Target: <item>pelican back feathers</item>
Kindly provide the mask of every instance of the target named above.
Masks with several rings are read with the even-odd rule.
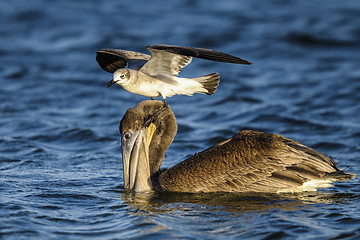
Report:
[[[305,191],[302,187],[304,183],[315,179],[325,183],[329,186],[328,182],[343,180],[348,180],[355,176],[352,174],[348,174],[337,169],[336,164],[332,159],[311,148],[305,146],[298,142],[283,137],[279,135],[265,133],[253,131],[243,131],[224,142],[209,148],[174,166],[161,174],[159,178],[159,183],[164,191],[179,192],[293,192]]]

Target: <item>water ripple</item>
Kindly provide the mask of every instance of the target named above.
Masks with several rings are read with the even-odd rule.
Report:
[[[180,75],[192,77],[218,72],[222,79],[215,95],[175,96],[167,100],[177,118],[178,132],[164,159],[163,167],[169,167],[208,147],[224,140],[245,129],[251,129],[281,134],[310,146],[334,158],[340,168],[359,175],[360,127],[360,89],[359,52],[359,5],[357,0],[337,1],[244,1],[240,3],[234,0],[208,3],[208,1],[143,1],[126,3],[119,1],[56,1],[33,0],[29,5],[20,0],[0,2],[0,63],[0,212],[0,238],[11,239],[240,239],[356,239],[360,238],[360,194],[358,178],[345,182],[336,183],[334,187],[319,192],[295,195],[179,194],[160,193],[136,195],[124,191],[118,124],[126,110],[147,98],[129,93],[117,87],[105,88],[112,75],[101,70],[95,60],[95,52],[102,48],[120,48],[146,51],[143,46],[160,43],[211,48],[237,55],[254,63],[250,66],[217,63],[195,59]]]

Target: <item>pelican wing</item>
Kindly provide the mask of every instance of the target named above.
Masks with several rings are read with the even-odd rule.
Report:
[[[165,171],[159,176],[159,182],[163,190],[177,192],[214,192],[218,191],[229,192],[274,192],[295,189],[303,185],[303,183],[312,179],[320,179],[333,172],[340,172],[336,167],[335,162],[328,157],[295,141],[273,134],[268,134],[252,131],[243,131],[226,141],[201,152]]]
[[[100,67],[104,70],[110,73],[114,73],[118,69],[127,67],[134,69],[138,69],[144,65],[150,58],[150,55],[145,54],[138,52],[124,50],[118,49],[101,49],[96,54],[96,59]]]

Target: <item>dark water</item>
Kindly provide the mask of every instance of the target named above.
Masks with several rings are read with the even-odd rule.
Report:
[[[215,95],[177,96],[167,99],[179,123],[179,132],[167,153],[163,166],[169,167],[199,151],[231,136],[243,129],[252,129],[281,134],[299,141],[331,156],[339,163],[339,167],[360,176],[360,4],[359,0],[329,1],[204,1],[78,1],[13,0],[0,3],[0,220],[0,239],[360,239],[360,190],[358,178],[315,193],[294,195],[186,194],[142,194],[134,196],[123,191],[123,184],[118,124],[126,109],[147,98],[128,93],[116,86],[109,89],[105,87],[112,76],[99,68],[95,60],[95,51],[102,48],[123,48],[143,51],[146,45],[160,43],[210,48],[234,54],[253,62],[251,67],[202,61],[196,61],[184,70],[183,76],[199,76],[214,72],[220,72],[221,83]]]

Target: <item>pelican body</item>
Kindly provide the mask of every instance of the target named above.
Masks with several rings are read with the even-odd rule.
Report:
[[[351,179],[356,175],[340,171],[333,160],[325,155],[294,140],[288,139],[279,135],[247,130],[239,133],[225,141],[200,152],[168,169],[160,169],[166,150],[172,142],[177,131],[176,118],[168,105],[161,111],[163,105],[161,101],[143,101],[133,108],[128,109],[121,121],[119,128],[121,135],[124,182],[125,189],[136,192],[159,191],[192,193],[211,192],[263,192],[272,193],[314,191],[318,188],[330,187],[333,181],[345,181]]]
[[[98,51],[96,59],[102,69],[113,74],[113,79],[108,83],[107,88],[116,83],[129,92],[153,98],[161,96],[166,104],[166,98],[175,95],[191,95],[195,93],[200,93],[210,95],[215,92],[220,80],[219,74],[215,73],[200,77],[194,78],[182,78],[178,77],[179,72],[186,66],[191,63],[193,57],[214,61],[239,64],[252,64],[241,58],[220,52],[208,49],[198,48],[182,47],[167,45],[152,45],[147,47],[152,56],[146,54],[130,51],[118,49],[103,49]]]

